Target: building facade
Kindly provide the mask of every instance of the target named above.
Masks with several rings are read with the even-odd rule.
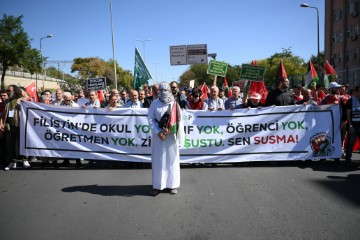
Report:
[[[338,82],[345,84],[346,83],[350,84],[350,86],[355,86],[360,85],[360,28],[360,0],[325,0],[325,59],[329,60],[331,65],[335,68],[338,76]]]

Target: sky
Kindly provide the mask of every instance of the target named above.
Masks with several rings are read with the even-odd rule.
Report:
[[[317,21],[315,9],[299,7],[305,1],[291,0],[261,0],[253,1],[231,0],[214,1],[194,0],[112,0],[112,10],[114,33],[115,59],[122,68],[134,72],[135,47],[137,47],[154,79],[158,82],[178,80],[182,73],[188,69],[190,65],[170,66],[170,46],[200,44],[207,44],[208,53],[217,53],[217,61],[223,61],[233,65],[239,65],[266,58],[277,52],[290,48],[294,55],[299,56],[307,62],[312,55],[317,55]],[[71,60],[75,58],[98,57],[107,61],[112,58],[111,17],[110,10],[110,0],[0,0],[0,9],[1,19],[4,14],[15,16],[23,15],[23,27],[32,40],[32,47],[40,49],[40,38],[53,34],[52,38],[42,40],[42,55],[48,57],[48,61]],[[320,24],[320,51],[324,51],[324,20],[325,0],[307,0],[306,3],[319,9]],[[71,64],[60,64],[60,70],[69,73]],[[152,41],[141,42],[148,39]]]

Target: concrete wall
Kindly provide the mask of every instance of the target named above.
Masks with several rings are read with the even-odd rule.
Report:
[[[12,84],[19,85],[23,87],[25,87],[32,82],[36,82],[36,79],[22,78],[23,77],[10,76],[6,75],[5,78],[5,86],[11,85]],[[60,88],[60,83],[58,82],[44,81],[45,90],[46,89],[56,89]],[[42,89],[43,85],[43,81],[41,80],[37,80],[37,85],[38,89]]]

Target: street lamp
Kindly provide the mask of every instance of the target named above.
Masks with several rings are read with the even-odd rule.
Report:
[[[42,40],[48,38],[52,38],[53,36],[52,34],[48,34],[47,36],[40,38],[40,49],[41,59],[41,63],[43,63],[43,64],[42,70],[43,78],[43,90],[45,90],[44,85],[44,81],[45,81],[44,77],[44,73],[45,63],[44,64],[43,62],[42,49]],[[36,80],[36,89],[37,87],[37,78]]]
[[[218,53],[209,53],[208,56],[209,57],[214,58],[212,59],[216,60],[217,54]]]
[[[157,64],[160,62],[155,62],[153,63],[155,67],[155,77],[156,77],[154,81],[155,85],[156,83],[158,78],[157,75]]]
[[[146,60],[145,55],[145,44],[147,41],[151,41],[151,39],[147,39],[143,40],[139,39],[136,39],[136,41],[139,41],[143,43],[143,48],[144,62],[146,62],[146,61],[145,58]]]
[[[320,53],[320,45],[319,41],[320,43],[319,37],[320,33],[319,35],[319,11],[317,7],[315,7],[311,6],[306,3],[304,3],[300,4],[300,7],[309,8],[311,8],[316,9],[317,13],[317,42],[318,52],[317,57],[319,57]]]
[[[110,7],[111,23],[112,40],[112,50],[113,58],[114,72],[114,76],[115,88],[117,91],[117,75],[115,59],[115,55],[114,38],[113,24],[112,7],[112,0],[110,0]]]

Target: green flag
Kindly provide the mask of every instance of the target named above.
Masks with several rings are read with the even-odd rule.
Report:
[[[134,76],[133,87],[134,89],[138,89],[142,86],[141,85],[147,82],[151,79],[152,79],[151,75],[146,66],[136,47],[135,49],[135,57]]]

